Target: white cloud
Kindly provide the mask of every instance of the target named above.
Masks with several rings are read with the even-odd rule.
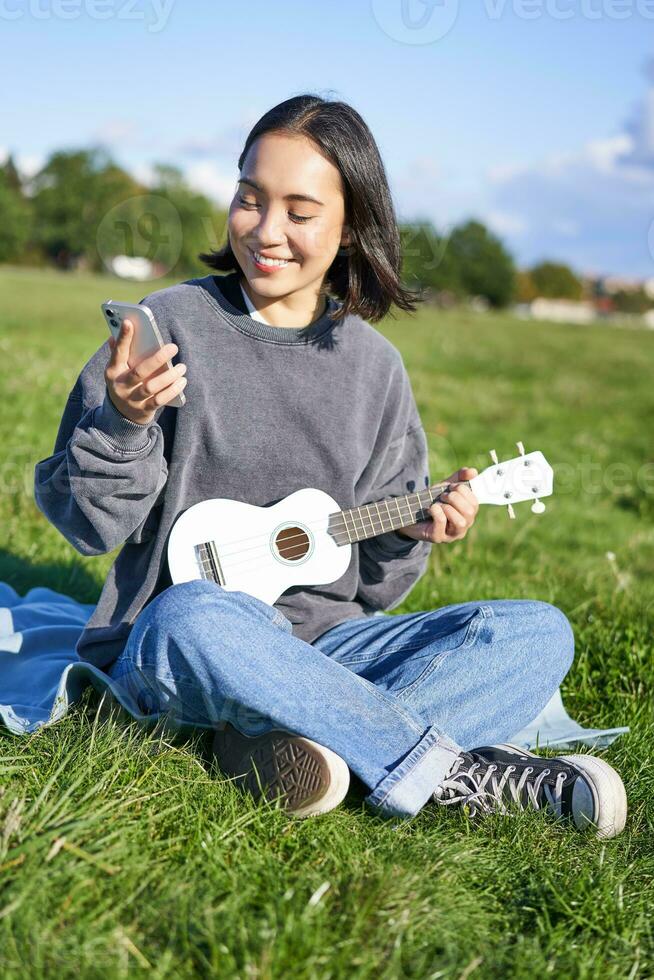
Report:
[[[231,158],[237,160],[243,146],[246,134],[237,126],[212,136],[205,136],[193,137],[178,144],[174,148],[174,152],[179,155],[194,159],[217,158]]]
[[[585,164],[599,173],[610,174],[625,170],[625,160],[629,158],[633,145],[633,139],[626,133],[617,133],[607,137],[590,141],[575,151],[552,153],[542,160],[524,164],[508,164],[490,168],[487,173],[488,181],[494,185],[501,185],[526,175],[536,175],[546,178],[558,178],[565,177],[571,169]],[[629,168],[632,172],[631,176],[635,179],[634,168]]]
[[[22,178],[28,180],[32,178],[45,164],[46,160],[45,156],[38,154],[19,154],[15,159],[17,168]]]
[[[124,149],[127,142],[130,147],[143,144],[143,138],[137,125],[133,120],[122,118],[113,118],[104,122],[101,127],[92,134],[91,139],[94,143],[98,142],[106,146],[118,149]]]
[[[519,215],[497,209],[492,209],[488,211],[480,213],[479,218],[500,236],[507,235],[519,236],[526,232],[528,226],[524,217]]]
[[[194,189],[206,195],[225,208],[232,200],[238,176],[236,165],[232,168],[208,161],[204,161],[193,164],[185,169],[184,173],[186,181]]]
[[[477,215],[488,205],[484,197],[482,183],[441,168],[437,161],[429,161],[424,158],[416,158],[401,172],[393,177],[389,174],[389,184],[399,219],[405,221],[423,219],[432,220],[437,229],[443,232],[466,217]]]
[[[28,181],[42,168],[45,163],[46,158],[40,154],[32,154],[12,153],[14,163],[22,179]],[[4,164],[10,155],[11,151],[5,147],[0,147],[0,164]]]
[[[431,218],[440,230],[476,216],[500,236],[521,267],[549,257],[567,262],[578,271],[644,277],[654,275],[654,236],[649,233],[654,217],[654,59],[649,66],[650,87],[630,122],[612,134],[591,140],[572,151],[554,152],[543,159],[524,164],[507,163],[490,169],[475,180],[464,181],[458,174],[425,167],[419,161],[404,172],[397,182],[398,210],[412,216],[419,202],[422,215]]]
[[[149,163],[145,162],[141,162],[129,167],[129,172],[138,182],[147,187],[151,187],[155,184],[157,179],[155,174],[154,167]]]
[[[579,271],[595,271],[618,274],[651,275],[654,270],[654,261],[648,245],[648,229],[654,215],[654,170],[623,161],[628,140],[622,133],[608,139],[595,141],[584,146],[575,154],[569,154],[565,166],[547,159],[491,184],[494,207],[515,209],[526,217],[531,233],[521,236],[518,253],[520,260],[527,264],[545,257],[555,257],[568,262]]]
[[[645,73],[649,80],[649,87],[643,99],[636,107],[633,117],[626,124],[627,132],[631,138],[631,145],[622,158],[624,162],[649,167],[654,167],[654,59],[650,59],[645,67]]]
[[[207,196],[220,206],[227,207],[232,199],[238,174],[236,168],[231,172],[226,168],[208,161],[195,163],[186,167],[180,167],[185,181],[192,189]],[[130,173],[141,183],[147,187],[153,187],[157,181],[157,176],[153,167],[148,163],[142,162],[130,168]]]
[[[173,147],[173,152],[177,155],[199,160],[210,158],[217,158],[227,161],[235,166],[244,146],[248,134],[261,115],[260,111],[253,107],[248,107],[237,120],[227,125],[222,129],[208,135],[203,133],[180,142]]]

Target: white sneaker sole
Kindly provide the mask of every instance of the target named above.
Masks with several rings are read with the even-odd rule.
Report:
[[[227,771],[242,776],[238,783],[250,791],[257,800],[262,796],[272,802],[281,796],[281,805],[289,815],[300,818],[323,814],[337,807],[347,794],[350,782],[350,770],[344,760],[331,750],[307,738],[278,730],[274,730],[252,739],[252,748],[239,753],[236,763],[229,758],[229,751],[224,758]],[[237,740],[242,744],[247,737],[237,733]],[[218,752],[219,766],[222,755]]]
[[[581,830],[591,825],[595,830],[595,836],[602,839],[613,838],[623,831],[626,823],[627,809],[627,800],[625,788],[621,778],[615,769],[603,759],[591,755],[568,754],[558,757],[564,759],[581,772],[593,795],[595,813],[599,815],[596,821],[591,822],[583,814],[579,820],[575,819],[575,825]],[[497,747],[526,756],[544,758],[511,743],[500,743]]]

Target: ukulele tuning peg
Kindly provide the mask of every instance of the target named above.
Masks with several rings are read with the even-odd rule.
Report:
[[[507,507],[508,515],[510,519],[515,519],[515,513],[513,508],[511,504],[508,504]]]
[[[494,464],[498,466],[498,459],[496,451],[493,449],[489,451],[489,453]]]
[[[542,514],[546,509],[545,504],[537,498],[536,498],[534,502],[531,507],[532,513],[537,514]]]
[[[523,443],[519,441],[515,443],[519,451],[520,455],[525,455],[525,451]]]

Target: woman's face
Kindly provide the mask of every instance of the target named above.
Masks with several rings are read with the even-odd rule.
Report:
[[[343,226],[345,215],[341,176],[337,168],[320,153],[313,142],[304,136],[294,137],[277,133],[269,133],[254,141],[245,158],[228,217],[228,233],[231,247],[248,281],[259,294],[273,297],[313,287],[317,292],[340,246],[350,243]],[[287,261],[283,266],[262,268],[255,257],[254,252]]]

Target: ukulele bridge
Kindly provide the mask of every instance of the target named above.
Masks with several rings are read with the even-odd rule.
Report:
[[[221,567],[214,541],[209,541],[198,544],[194,546],[195,555],[201,577],[204,579],[212,581],[224,587],[225,585],[225,577]]]

